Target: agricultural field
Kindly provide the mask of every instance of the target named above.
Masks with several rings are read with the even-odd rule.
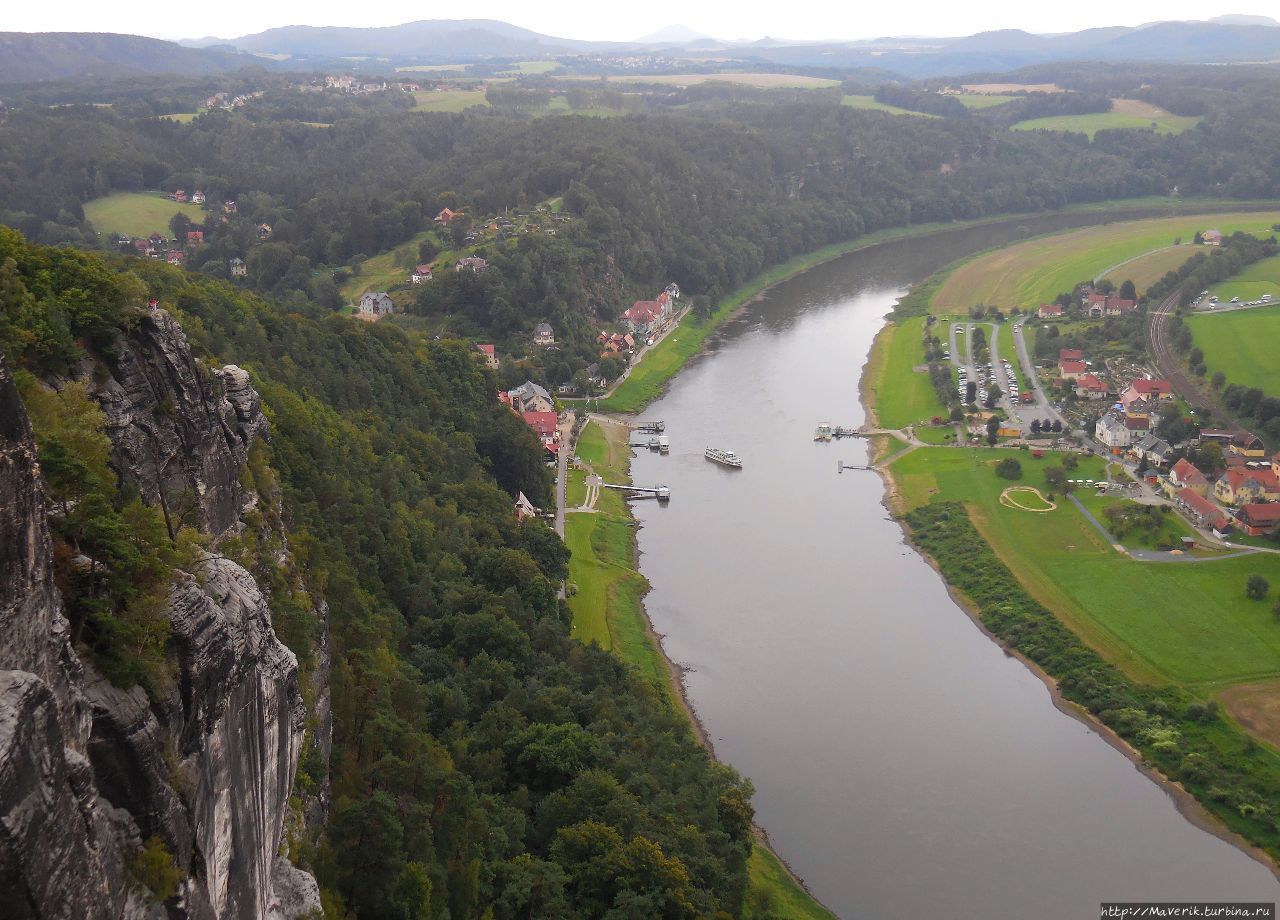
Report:
[[[519,61],[509,69],[502,71],[501,75],[539,75],[548,73],[558,69],[562,66],[559,62],[553,60]]]
[[[1168,248],[1176,238],[1189,242],[1197,231],[1214,226],[1226,235],[1237,230],[1254,233],[1267,233],[1280,216],[1277,212],[1243,212],[1146,219],[1089,227],[1026,241],[988,253],[957,267],[938,287],[931,300],[931,310],[937,314],[964,312],[974,305],[984,304],[1011,310],[1014,306],[1029,309],[1053,300],[1056,296],[1133,258]]]
[[[844,95],[841,100],[842,105],[854,108],[888,112],[894,114],[935,118],[940,117],[934,114],[917,112],[879,102],[872,95]]]
[[[1280,340],[1280,305],[1216,313],[1202,313],[1187,317],[1186,322],[1193,336],[1195,346],[1203,350],[1209,376],[1218,371],[1223,372],[1229,382],[1260,389],[1267,395],[1280,395],[1280,362],[1277,357]]]
[[[899,488],[899,502],[908,509],[933,501],[958,500],[966,504],[978,530],[1033,596],[1056,613],[1089,644],[1135,679],[1157,683],[1175,683],[1216,693],[1222,686],[1280,675],[1280,629],[1267,602],[1249,602],[1243,594],[1249,575],[1260,574],[1280,586],[1280,556],[1264,554],[1189,562],[1140,562],[1116,551],[1073,504],[1056,495],[1056,509],[1040,514],[1002,505],[999,495],[1009,486],[1033,486],[1050,495],[1042,470],[1059,464],[1055,454],[1036,461],[1026,451],[925,448],[896,459],[890,469]],[[995,476],[994,463],[1005,457],[1018,457],[1025,474],[1015,483]],[[1082,456],[1072,478],[1101,479],[1103,460]]]
[[[925,317],[913,317],[885,325],[876,339],[865,373],[868,399],[874,406],[878,424],[885,428],[901,428],[948,413],[939,401],[927,370],[916,370],[926,365],[922,340]]]
[[[1199,250],[1192,247],[1190,240],[1186,240],[1182,245],[1155,250],[1125,261],[1104,271],[1101,276],[1118,287],[1126,280],[1132,280],[1139,291],[1144,290],[1170,271],[1175,271]]]
[[[179,203],[158,193],[116,193],[84,203],[85,217],[99,233],[122,233],[136,237],[160,233],[170,236],[169,221],[175,214],[183,213],[195,223],[202,222],[206,213],[200,206],[189,203]]]
[[[1160,134],[1178,134],[1195,126],[1200,121],[1199,117],[1174,115],[1156,106],[1136,100],[1115,99],[1109,112],[1039,118],[1020,122],[1011,126],[1011,130],[1040,130],[1078,132],[1087,134],[1091,140],[1099,130],[1126,129],[1153,129]]]
[[[1069,91],[1052,83],[1030,84],[1006,83],[988,83],[984,84],[965,84],[961,88],[971,93],[996,95],[1022,92],[1029,93],[1064,93]]]
[[[488,106],[484,89],[468,90],[461,89],[440,91],[428,90],[417,91],[412,94],[415,101],[414,111],[444,112],[453,113],[461,112],[474,106]]]
[[[197,117],[200,113],[196,112],[194,113],[175,113],[159,116],[161,119],[173,121],[179,123],[189,123]]]
[[[968,108],[973,109],[984,109],[1006,104],[1014,100],[1015,96],[988,94],[951,94],[951,97],[956,99]]]
[[[750,73],[724,72],[707,74],[681,74],[617,76],[608,78],[608,83],[637,83],[671,85],[685,87],[711,82],[729,83],[760,88],[825,88],[839,85],[840,81],[812,76],[775,73]],[[598,80],[594,76],[581,79]]]

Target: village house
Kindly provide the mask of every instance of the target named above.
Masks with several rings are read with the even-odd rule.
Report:
[[[453,220],[457,213],[446,207],[439,212],[433,220],[436,222],[446,226]]]
[[[1225,449],[1229,447],[1231,441],[1233,436],[1232,432],[1224,429],[1208,428],[1202,428],[1199,433],[1196,440],[1196,444],[1217,443]]]
[[[1095,438],[1114,453],[1120,453],[1124,448],[1128,448],[1133,443],[1133,430],[1128,427],[1126,420],[1115,414],[1107,413],[1100,417],[1095,426]]]
[[[1224,536],[1231,528],[1231,520],[1225,511],[1208,499],[1196,492],[1189,489],[1183,489],[1176,494],[1175,503],[1197,526],[1210,528],[1218,537]]]
[[[487,261],[482,258],[474,256],[469,256],[458,260],[455,265],[455,271],[461,271],[465,269],[470,269],[473,273],[478,274],[485,272],[489,267]]]
[[[1167,492],[1174,495],[1178,490],[1187,489],[1192,491],[1203,497],[1207,496],[1209,485],[1208,481],[1204,474],[1188,460],[1184,458],[1177,461],[1170,470],[1167,481],[1168,485]]]
[[[420,284],[426,281],[432,280],[432,266],[428,264],[424,264],[416,266],[410,276],[410,280],[411,284]]]
[[[140,238],[132,240],[132,245],[135,251],[141,254],[145,254],[151,247],[150,240]]]
[[[663,315],[663,309],[657,300],[652,301],[638,301],[630,308],[623,313],[621,317],[622,322],[633,332],[644,335],[656,330]]]
[[[202,205],[206,202],[206,197],[203,191],[198,190],[193,193],[191,200],[193,204]]]
[[[1280,523],[1280,503],[1250,503],[1240,508],[1237,517],[1241,527],[1248,534],[1254,536],[1260,536],[1273,532]]]
[[[1173,398],[1171,385],[1168,380],[1141,378],[1135,378],[1121,395],[1119,401],[1127,409],[1134,401],[1142,399],[1169,400]]]
[[[549,412],[554,411],[554,403],[548,391],[541,386],[531,381],[527,382],[500,395],[500,399],[514,410],[522,415],[527,412]]]
[[[193,245],[202,244],[204,241],[204,235],[203,231],[196,230],[192,230],[186,232],[186,241],[188,245]]]
[[[174,265],[181,265],[185,259],[185,254],[179,250],[170,250],[165,253],[165,258],[168,263]]]
[[[369,316],[379,317],[393,313],[394,307],[392,300],[386,292],[368,292],[361,296],[358,308],[360,313]]]
[[[1058,357],[1059,361],[1083,361],[1083,353],[1080,349],[1065,348],[1060,350]]]
[[[555,339],[553,330],[549,323],[544,322],[538,324],[533,331],[533,345],[541,347],[547,347],[555,344]]]
[[[1280,487],[1275,476],[1270,470],[1260,471],[1249,470],[1242,468],[1229,468],[1215,483],[1213,494],[1218,501],[1226,505],[1238,505],[1280,498]]]
[[[484,357],[486,366],[495,371],[499,366],[499,362],[496,356],[495,348],[494,344],[484,343],[476,346],[478,350]]]
[[[1063,308],[1060,304],[1055,303],[1051,304],[1043,304],[1038,308],[1037,315],[1042,320],[1059,319],[1063,316]]]
[[[1136,307],[1136,303],[1133,299],[1122,298],[1117,295],[1099,293],[1087,288],[1082,299],[1082,303],[1091,318],[1100,318],[1104,316],[1118,316],[1133,311]]]
[[[1085,374],[1075,379],[1075,392],[1078,397],[1094,400],[1105,399],[1109,393],[1109,386],[1094,374]]]
[[[245,261],[236,256],[229,261],[229,273],[231,277],[245,277],[247,274],[247,267]]]
[[[674,301],[678,301],[682,295],[679,286],[674,282],[670,282],[664,290],[667,295]]]
[[[237,203],[233,200],[229,200],[224,202],[222,209],[225,214],[237,213]]]
[[[558,451],[560,439],[558,424],[558,414],[554,411],[526,411],[521,413],[522,417],[527,425],[535,432],[549,450]]]
[[[1166,466],[1172,453],[1172,447],[1156,435],[1150,433],[1133,443],[1130,452],[1137,461],[1145,460],[1148,465],[1162,468]]]
[[[1059,378],[1066,381],[1074,381],[1088,372],[1088,367],[1082,360],[1060,360],[1058,366],[1059,374]]]
[[[1232,454],[1248,459],[1256,459],[1265,457],[1265,447],[1261,439],[1249,432],[1239,432],[1232,437],[1228,447]]]
[[[1223,234],[1219,231],[1215,229],[1209,229],[1201,232],[1201,240],[1205,245],[1216,246],[1221,246],[1223,239]]]
[[[273,231],[271,225],[264,223],[260,223],[257,228],[257,235],[259,240],[265,240],[269,238]]]
[[[174,194],[174,200],[178,202],[186,202],[187,198],[187,194],[185,190],[181,189],[177,189]]]
[[[515,504],[515,513],[518,521],[522,521],[536,516],[538,510],[532,504],[522,491],[519,491]]]

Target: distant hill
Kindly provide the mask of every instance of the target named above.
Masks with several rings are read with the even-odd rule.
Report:
[[[1280,21],[1270,17],[1257,15],[1228,14],[1211,18],[1209,22],[1213,23],[1231,25],[1259,26],[1280,28]]]
[[[288,26],[227,40],[241,50],[288,54],[300,58],[370,57],[397,60],[411,59],[423,63],[452,62],[603,50],[625,47],[616,43],[579,41],[548,36],[495,20],[426,20],[393,26],[368,28]]]
[[[230,49],[218,48],[200,49],[184,47],[175,43],[141,36],[103,33],[27,33],[1,32],[0,37],[0,83],[34,82],[83,76],[116,76],[134,74],[172,74],[195,75],[232,71],[250,64],[262,64],[258,58]]]
[[[715,41],[712,37],[679,24],[672,24],[634,40],[636,44],[644,45],[661,44],[687,44],[703,42],[708,40]]]

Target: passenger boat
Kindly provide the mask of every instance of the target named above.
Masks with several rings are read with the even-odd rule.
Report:
[[[833,436],[833,427],[828,423],[823,423],[818,426],[815,432],[814,441],[830,441]]]
[[[734,468],[742,468],[742,461],[736,454],[730,451],[712,447],[706,447],[704,454],[707,459],[722,465]]]

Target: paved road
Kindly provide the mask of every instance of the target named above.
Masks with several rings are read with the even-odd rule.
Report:
[[[1017,356],[1028,382],[1031,386],[1036,400],[1035,416],[1044,421],[1052,422],[1056,420],[1063,422],[1064,430],[1068,429],[1066,420],[1052,405],[1046,396],[1041,386],[1035,365],[1030,355],[1023,330],[1023,324],[1033,317],[1025,316],[1013,322],[1012,331]]]
[[[573,454],[576,446],[572,439],[573,426],[576,418],[575,413],[569,411],[559,425],[561,448],[557,458],[556,512],[554,529],[563,540],[565,532],[565,506],[567,498],[567,477],[569,457]]]
[[[1123,551],[1132,558],[1142,561],[1164,563],[1194,563],[1209,562],[1255,554],[1259,551],[1251,547],[1215,556],[1199,557],[1184,553],[1123,547]],[[1092,524],[1111,546],[1121,546],[1120,541],[1112,535],[1100,521],[1072,494],[1068,494],[1068,498]]]

